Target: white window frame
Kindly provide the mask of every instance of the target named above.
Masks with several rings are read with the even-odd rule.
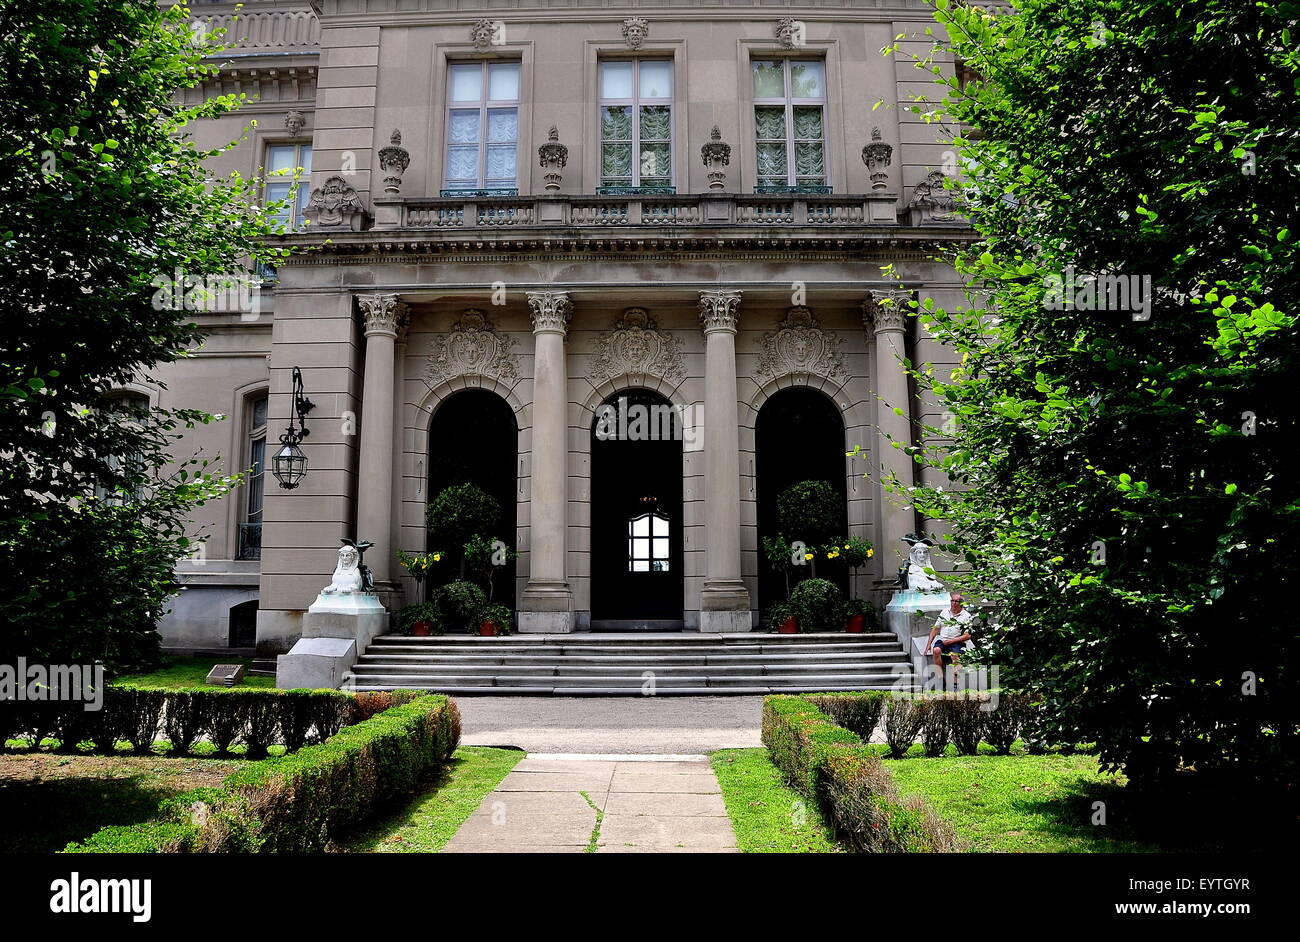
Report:
[[[507,190],[518,194],[520,174],[520,142],[523,131],[522,125],[523,65],[521,59],[449,60],[447,64],[443,135],[443,195],[475,194],[486,191]],[[489,111],[512,109],[516,115],[515,164],[515,178],[512,186],[487,185],[486,178],[489,143],[487,139],[488,115]],[[475,110],[479,111],[478,158],[477,176],[474,186],[467,186],[461,181],[452,181],[447,177],[451,164],[451,121],[453,112]],[[493,65],[515,65],[519,78],[515,100],[493,100],[486,97],[489,92],[489,68]],[[477,65],[480,69],[480,93],[477,102],[452,102],[453,83],[452,72],[455,68]]]
[[[658,511],[649,511],[628,519],[628,572],[671,572],[672,547],[671,542],[672,537],[671,522],[666,515]],[[645,536],[635,534],[635,525],[641,520],[648,520],[649,531]],[[656,540],[663,540],[666,545],[666,550],[662,555],[655,552],[655,544]],[[659,521],[663,523],[663,534],[658,534],[656,525]],[[639,555],[640,549],[639,544],[646,544],[644,555]],[[642,569],[635,568],[638,562],[646,563],[646,568]]]
[[[777,98],[752,96],[754,131],[754,151],[756,181],[759,177],[758,151],[759,147],[757,109],[761,107],[784,107],[786,135],[786,178],[785,189],[798,190],[814,187],[830,189],[831,173],[828,119],[829,107],[827,88],[829,79],[826,58],[814,58],[755,56],[750,59],[749,80],[752,94],[754,90],[754,65],[761,62],[780,62],[782,66],[784,96]],[[822,115],[820,144],[822,148],[823,162],[822,182],[818,184],[799,184],[796,162],[797,143],[812,142],[795,137],[794,111],[795,107],[820,107]],[[818,98],[795,98],[791,96],[792,88],[790,71],[791,63],[816,62],[822,66],[822,96]],[[758,193],[767,188],[783,186],[779,184],[757,182],[755,188]]]
[[[262,525],[265,508],[269,435],[269,391],[263,390],[249,395],[245,400],[244,435],[244,467],[249,469],[249,477],[244,483],[239,522],[240,528],[246,525]],[[254,425],[255,408],[260,401],[266,403],[266,415],[261,425]],[[242,541],[237,533],[236,555],[242,558],[254,558],[241,555]],[[254,455],[259,442],[262,447],[261,462],[255,462]],[[260,498],[259,506],[254,510],[252,503],[255,495]],[[252,486],[255,478],[261,489],[255,491]]]
[[[304,167],[302,161],[303,149],[312,152],[312,144],[305,142],[268,140],[264,142],[263,163],[263,205],[266,206],[273,202],[268,193],[269,186],[289,182],[291,195],[293,200],[290,218],[287,222],[291,229],[299,230],[305,227],[305,212],[310,194],[310,186],[306,185],[311,173],[311,167]],[[280,171],[271,172],[271,152],[272,148],[292,148],[295,170],[291,176]]]
[[[635,58],[602,58],[597,61],[596,83],[597,105],[596,121],[597,137],[597,167],[600,193],[615,190],[642,190],[640,154],[641,143],[640,124],[642,106],[660,106],[668,108],[668,163],[669,169],[667,190],[656,184],[650,186],[650,192],[676,193],[676,149],[675,132],[676,64],[672,56],[647,56]],[[609,183],[603,175],[603,124],[602,115],[604,107],[630,107],[632,117],[631,159],[632,177],[628,183]],[[640,92],[640,67],[645,61],[668,64],[672,85],[667,99],[646,99],[643,103]],[[632,97],[622,99],[601,97],[604,66],[614,63],[631,63],[633,67],[632,82]]]

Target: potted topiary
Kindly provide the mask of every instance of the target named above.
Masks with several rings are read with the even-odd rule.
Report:
[[[398,612],[397,619],[398,632],[402,634],[423,637],[436,633],[441,635],[441,626],[439,622],[439,613],[437,607],[431,603],[422,602],[405,606]]]
[[[453,630],[460,630],[475,634],[480,630],[481,614],[487,605],[487,601],[482,589],[474,583],[464,580],[456,580],[437,590],[434,603],[438,611],[442,624]]]
[[[825,579],[812,578],[797,584],[791,596],[790,605],[798,621],[800,630],[806,632],[819,630],[825,631],[839,628],[843,623],[844,604],[839,587]]]
[[[481,614],[479,633],[483,636],[496,636],[509,634],[511,629],[511,610],[506,606],[498,603],[486,605]]]
[[[845,601],[843,605],[844,615],[844,631],[848,633],[864,633],[867,617],[872,611],[868,603],[864,599],[852,598]]]
[[[797,633],[799,629],[793,607],[787,602],[779,602],[769,607],[766,619],[769,629],[778,633],[789,634]]]

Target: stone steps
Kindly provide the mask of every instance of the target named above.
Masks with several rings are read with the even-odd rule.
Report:
[[[344,679],[344,689],[365,690],[422,689],[461,695],[534,695],[589,696],[643,695],[650,678],[656,695],[750,695],[822,691],[911,688],[913,680],[909,659],[894,636],[888,633],[849,635],[842,633],[783,635],[750,633],[726,635],[624,633],[620,635],[586,632],[560,636],[518,635],[501,638],[380,636],[371,644]]]

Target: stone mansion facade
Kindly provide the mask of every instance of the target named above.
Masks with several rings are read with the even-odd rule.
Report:
[[[864,598],[895,577],[904,535],[925,524],[876,482],[883,467],[910,481],[917,428],[943,422],[909,385],[902,358],[944,366],[952,361],[897,304],[908,297],[952,306],[962,297],[959,277],[933,256],[945,245],[972,237],[944,195],[941,169],[952,162],[940,129],[907,107],[932,86],[908,60],[880,53],[902,33],[904,51],[928,51],[928,8],[914,0],[254,0],[192,4],[196,18],[229,30],[220,79],[193,93],[246,92],[247,108],[194,129],[202,146],[242,139],[212,170],[262,178],[267,200],[288,197],[291,255],[271,273],[254,309],[234,305],[197,314],[208,338],[190,357],[160,369],[161,386],[135,390],[161,404],[224,414],[181,444],[253,475],[229,498],[201,509],[195,524],[207,538],[202,556],[179,567],[180,592],[160,628],[167,648],[256,648],[263,657],[285,652],[301,633],[303,613],[329,579],[341,537],[372,541],[365,559],[390,610],[421,595],[395,553],[426,551],[425,508],[443,485],[475,481],[503,502],[502,540],[519,552],[496,588],[524,633],[652,627],[706,632],[750,630],[775,593],[761,547],[774,528],[775,495],[794,481],[824,478],[842,495],[846,533],[871,539],[878,550],[865,569],[841,577]],[[293,413],[295,367],[313,407],[305,416],[307,472],[298,488],[282,489],[270,475],[270,457]],[[623,422],[639,408],[668,418],[663,436],[601,436],[601,421]]]

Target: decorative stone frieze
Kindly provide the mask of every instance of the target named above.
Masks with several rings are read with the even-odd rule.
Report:
[[[473,308],[465,310],[447,334],[435,336],[430,353],[426,359],[426,378],[433,386],[452,378],[469,375],[491,378],[511,386],[518,378],[518,358],[511,353],[516,339],[501,332],[489,322],[483,311]]]
[[[705,290],[700,292],[699,301],[699,312],[703,331],[706,336],[715,331],[723,331],[735,334],[738,322],[738,308],[742,293],[738,290]]]
[[[344,177],[335,175],[326,179],[321,187],[314,189],[304,213],[314,229],[343,229],[359,232],[363,227],[365,210],[355,189]]]
[[[622,34],[629,49],[638,51],[648,37],[649,29],[649,21],[643,17],[631,17],[624,20],[622,24]]]
[[[684,379],[686,374],[678,337],[658,329],[654,321],[643,308],[633,307],[627,309],[615,324],[614,328],[600,336],[595,343],[595,354],[588,375],[594,385],[625,375],[645,375],[657,377],[674,384]]]
[[[567,334],[567,327],[572,311],[572,305],[567,292],[554,291],[528,292],[527,295],[534,333],[552,333]]]
[[[714,125],[710,134],[710,141],[702,145],[701,152],[703,164],[708,170],[709,188],[721,190],[725,188],[726,173],[722,168],[728,166],[731,153],[731,146],[722,140],[719,126]]]
[[[838,335],[822,330],[809,308],[801,305],[790,308],[776,330],[765,334],[762,339],[762,351],[754,376],[761,384],[781,376],[796,374],[809,374],[841,381],[845,374],[839,350],[841,339]]]

